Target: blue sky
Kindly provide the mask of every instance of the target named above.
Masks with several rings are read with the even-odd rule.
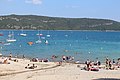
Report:
[[[115,20],[120,22],[120,9],[119,11],[120,5],[120,0],[0,0],[0,15],[19,14],[17,15],[39,15],[46,16],[61,17],[78,18],[95,18],[110,19]]]

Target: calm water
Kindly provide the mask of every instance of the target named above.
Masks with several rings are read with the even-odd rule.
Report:
[[[20,36],[21,31],[16,31],[15,29],[14,33],[14,37],[18,40],[16,42],[12,43],[9,45],[0,44],[1,48],[1,50],[2,54],[7,55],[11,52],[12,54],[16,55],[16,54],[20,55],[24,55],[23,54],[28,57],[34,57],[45,58],[49,58],[53,55],[61,56],[64,55],[70,56],[74,56],[76,60],[78,59],[82,61],[84,61],[88,58],[94,60],[97,56],[100,60],[104,60],[106,56],[107,56],[112,59],[116,59],[120,57],[120,32],[106,32],[88,31],[39,31],[44,35],[41,37],[45,37],[45,39],[41,39],[42,41],[42,43],[40,44],[36,44],[35,41],[39,40],[38,39],[38,37],[36,34],[38,33],[37,29],[36,31],[23,31],[28,35],[26,37]],[[6,39],[8,38],[9,31],[7,30],[1,30],[0,32],[4,34],[4,36],[0,36],[0,41],[6,43]],[[32,46],[28,45],[27,42],[28,42],[31,41],[35,43]],[[48,40],[49,44],[46,45],[45,42],[45,40]],[[48,34],[52,35],[50,37],[46,37],[47,33]]]

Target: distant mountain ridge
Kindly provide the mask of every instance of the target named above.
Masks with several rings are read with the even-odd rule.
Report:
[[[1,16],[0,17],[0,29],[18,29],[18,30],[23,28],[26,29],[39,30],[37,29],[52,30],[120,30],[120,22],[115,21],[106,19],[101,19],[85,18],[69,18],[53,17],[42,16],[32,15],[17,15],[11,14],[13,15]]]

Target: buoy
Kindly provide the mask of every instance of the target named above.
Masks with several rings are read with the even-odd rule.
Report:
[[[34,43],[32,42],[28,42],[29,45],[32,45]]]

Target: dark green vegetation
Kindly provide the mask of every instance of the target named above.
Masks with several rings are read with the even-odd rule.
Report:
[[[39,29],[52,30],[120,30],[120,23],[112,20],[103,19],[99,19],[83,18],[67,18],[51,17],[42,16],[28,15],[10,15],[6,16],[0,16],[0,29],[22,29],[22,27],[25,29],[37,29],[35,30]]]

